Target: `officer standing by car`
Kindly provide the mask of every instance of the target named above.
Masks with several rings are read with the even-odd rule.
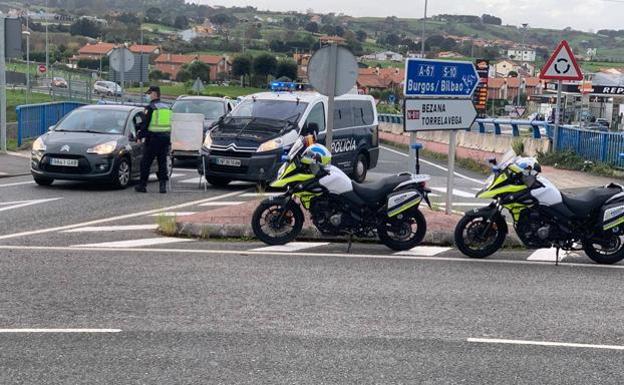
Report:
[[[144,140],[143,158],[141,162],[140,177],[140,181],[135,190],[143,193],[148,192],[146,188],[151,165],[156,158],[158,162],[158,169],[159,189],[160,193],[166,193],[167,182],[168,178],[167,157],[169,153],[171,126],[171,116],[172,112],[170,106],[160,101],[161,92],[159,86],[150,86],[146,93],[150,99],[150,103],[146,109],[146,119],[145,124],[137,134],[138,140]]]

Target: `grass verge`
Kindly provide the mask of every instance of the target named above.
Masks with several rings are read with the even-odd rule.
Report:
[[[610,164],[590,161],[586,160],[573,151],[557,151],[544,153],[538,152],[537,158],[540,164],[562,169],[580,171],[599,176],[612,177],[624,177],[624,171],[617,169]]]
[[[166,236],[173,236],[177,234],[176,216],[169,216],[160,214],[157,218],[156,222],[158,226],[158,231],[162,234]]]

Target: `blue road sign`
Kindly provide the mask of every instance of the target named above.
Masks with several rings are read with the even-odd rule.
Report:
[[[479,83],[479,76],[472,62],[464,61],[450,61],[423,59],[407,59],[406,64],[406,76],[404,88],[404,95],[408,97],[423,96],[460,97],[470,97],[473,93]]]

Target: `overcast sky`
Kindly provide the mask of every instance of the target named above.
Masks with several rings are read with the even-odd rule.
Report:
[[[504,24],[519,25],[526,22],[535,27],[560,28],[570,27],[581,30],[623,29],[624,0],[461,0],[429,0],[429,15],[446,13],[480,15],[484,13],[492,14],[502,18]],[[238,6],[254,6],[260,10],[291,10],[304,11],[309,8],[321,13],[340,12],[354,16],[395,16],[421,18],[423,13],[424,0],[277,0],[192,0],[209,5]]]

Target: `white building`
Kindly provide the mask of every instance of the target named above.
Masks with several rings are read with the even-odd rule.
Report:
[[[530,49],[526,48],[517,48],[513,49],[507,49],[507,57],[512,60],[524,62],[534,62],[536,58],[536,54],[535,50]]]
[[[404,56],[402,54],[390,51],[386,51],[384,52],[380,52],[363,56],[362,59],[366,60],[387,61],[399,61],[399,62],[404,60]]]

